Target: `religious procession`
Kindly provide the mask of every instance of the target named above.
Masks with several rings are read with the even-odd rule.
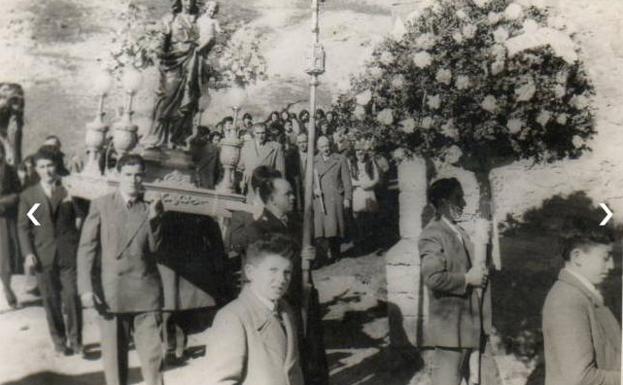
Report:
[[[41,3],[7,0],[6,29],[0,34],[0,108],[0,337],[3,341],[0,385],[91,385],[166,384],[315,385],[343,384],[388,385],[621,385],[622,204],[619,144],[623,145],[616,100],[623,102],[622,77],[611,77],[623,54],[615,34],[623,28],[623,6],[600,0],[588,6],[577,0],[416,0],[389,4],[383,0],[258,0],[219,2],[210,0],[104,1],[51,0]]]

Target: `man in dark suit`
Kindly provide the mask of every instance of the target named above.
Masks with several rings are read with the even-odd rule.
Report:
[[[291,146],[286,155],[286,177],[290,183],[294,191],[297,211],[301,212],[303,211],[304,197],[304,184],[307,154],[308,139],[306,133],[300,133],[296,139],[296,146]]]
[[[161,244],[161,224],[162,204],[157,198],[148,204],[142,197],[145,162],[138,154],[123,155],[117,164],[119,175],[119,187],[115,192],[93,200],[83,228],[78,255],[78,288],[85,306],[95,305],[101,316],[99,321],[105,374],[107,385],[127,385],[129,339],[132,335],[141,363],[141,369],[145,383],[149,385],[163,385],[162,369],[163,363],[162,343],[160,334],[162,299],[162,286],[157,266],[156,254]]]
[[[76,284],[76,254],[82,217],[81,211],[61,183],[57,170],[57,154],[43,146],[34,157],[35,169],[40,179],[39,183],[27,188],[20,196],[18,223],[19,239],[27,270],[36,269],[38,284],[46,314],[49,330],[57,352],[68,353],[66,345],[68,339],[72,353],[82,353],[81,336],[81,313]],[[36,204],[42,205],[34,214],[41,225],[35,226],[25,214]],[[67,323],[63,317],[63,306],[67,315]]]
[[[429,199],[436,211],[436,216],[421,233],[418,246],[421,257],[421,274],[424,284],[429,288],[429,317],[424,335],[424,344],[435,349],[432,365],[432,384],[459,385],[468,368],[473,372],[480,372],[480,380],[472,378],[470,383],[491,384],[500,384],[499,375],[491,354],[488,336],[491,330],[491,298],[490,287],[487,283],[487,267],[474,261],[474,247],[467,234],[457,223],[465,206],[462,187],[455,178],[437,180],[429,189]],[[480,352],[480,368],[469,368],[468,363],[473,352]]]
[[[545,385],[621,385],[621,327],[611,311],[604,303],[603,296],[598,288],[614,267],[612,255],[613,239],[608,229],[600,226],[598,222],[582,218],[574,218],[572,228],[565,229],[563,255],[565,265],[547,296],[543,309],[543,331],[546,373]]]
[[[13,309],[18,307],[18,302],[16,296],[11,287],[11,276],[14,272],[15,261],[19,259],[17,249],[16,251],[17,241],[15,238],[15,228],[16,212],[19,198],[20,184],[18,177],[13,167],[8,164],[5,155],[6,151],[3,145],[0,143],[0,279],[5,297],[8,305]]]

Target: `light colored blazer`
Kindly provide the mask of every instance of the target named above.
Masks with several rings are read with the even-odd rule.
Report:
[[[592,293],[586,286],[570,273],[562,269],[556,282],[547,295],[543,309],[543,330],[546,372],[545,385],[621,385],[621,328],[611,311],[604,305],[603,300]]]
[[[78,290],[81,295],[88,292],[96,292],[106,302],[107,312],[114,313],[143,312],[162,309],[162,286],[157,266],[156,253],[160,246],[162,238],[160,219],[148,220],[149,204],[138,200],[130,211],[127,207],[118,191],[93,200],[82,230],[78,252]],[[93,279],[91,274],[96,273]]]
[[[280,312],[283,323],[283,329],[278,320],[247,286],[245,287],[237,299],[228,304],[217,313],[213,325],[208,332],[206,348],[204,377],[201,385],[304,385],[299,358],[296,325],[294,312],[284,301],[280,301]],[[285,329],[286,339],[282,338]]]
[[[281,173],[285,178],[285,158],[283,148],[279,143],[268,141],[258,149],[255,139],[244,143],[241,152],[241,156],[238,168],[243,171],[244,180],[247,185],[250,181],[253,172],[259,165],[266,165],[272,167],[281,172]]]
[[[442,220],[433,219],[421,233],[418,245],[421,258],[421,275],[424,283],[429,289],[429,317],[424,334],[424,346],[433,346],[456,348],[479,348],[482,333],[489,334],[491,330],[491,288],[489,283],[484,289],[482,305],[476,291],[465,284],[465,275],[472,265],[471,259],[474,254],[474,247],[467,233],[460,229],[463,243],[455,232]]]

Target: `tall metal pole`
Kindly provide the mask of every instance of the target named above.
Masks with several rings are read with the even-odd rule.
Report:
[[[313,191],[314,157],[316,138],[316,93],[319,82],[317,77],[324,72],[324,51],[319,42],[319,0],[312,0],[312,49],[309,66],[305,73],[310,74],[310,122],[308,130],[308,145],[305,169],[304,200],[304,214],[302,252],[303,288],[304,296],[302,305],[304,310],[304,351],[303,364],[306,385],[328,385],[329,379],[329,374],[323,336],[322,318],[317,290],[314,286],[311,273],[311,263],[315,258],[316,251],[312,243],[313,229]]]

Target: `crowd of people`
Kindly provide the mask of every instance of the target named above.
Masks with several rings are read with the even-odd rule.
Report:
[[[85,354],[82,339],[82,307],[92,307],[97,311],[104,372],[107,385],[128,384],[128,353],[132,341],[140,359],[142,376],[148,385],[162,385],[170,330],[178,343],[174,354],[183,354],[185,339],[166,304],[172,296],[162,267],[162,249],[201,272],[189,256],[218,246],[200,241],[208,230],[204,223],[192,222],[187,232],[170,220],[158,197],[150,200],[143,195],[147,165],[139,154],[125,154],[115,161],[119,184],[115,191],[90,201],[88,208],[65,189],[61,176],[67,174],[59,139],[50,135],[40,149],[16,168],[6,163],[4,146],[0,146],[0,262],[3,290],[10,307],[19,308],[19,302],[11,287],[11,275],[22,260],[25,272],[35,275],[53,345],[58,354]],[[328,263],[339,257],[350,218],[357,220],[356,244],[368,237],[370,218],[379,207],[374,188],[383,180],[384,168],[364,142],[355,142],[349,150],[340,149],[328,128],[318,134],[315,154],[306,154],[308,139],[304,130],[288,138],[288,125],[274,112],[269,123],[254,123],[248,114],[242,122],[252,133],[243,146],[238,178],[240,191],[246,194],[256,212],[234,212],[220,248],[229,250],[230,259],[240,255],[241,284],[230,297],[199,299],[200,305],[174,306],[173,310],[221,307],[205,335],[205,384],[303,385],[320,383],[310,344],[315,342],[304,334],[301,252],[301,187],[307,156],[314,156],[314,235],[319,249],[318,264]],[[501,384],[500,375],[491,352],[491,303],[490,266],[474,260],[474,245],[459,223],[465,204],[462,186],[455,178],[435,180],[427,195],[436,214],[419,236],[422,281],[429,288],[429,318],[424,333],[426,346],[434,348],[431,375],[433,384]],[[617,320],[604,303],[598,287],[612,269],[612,235],[584,217],[572,223],[563,236],[563,267],[542,308],[547,385],[620,383],[621,333]],[[208,139],[214,135],[204,132],[188,141],[194,155],[208,146],[218,159],[218,145]],[[41,225],[35,225],[25,214],[38,202],[42,207],[36,216]],[[235,130],[232,119],[224,119],[223,129]],[[198,157],[196,172],[201,173],[205,158]],[[227,281],[230,277],[217,274],[216,280]],[[320,118],[319,130],[329,126]],[[219,181],[212,175],[202,180]],[[181,269],[179,261],[170,267]]]

